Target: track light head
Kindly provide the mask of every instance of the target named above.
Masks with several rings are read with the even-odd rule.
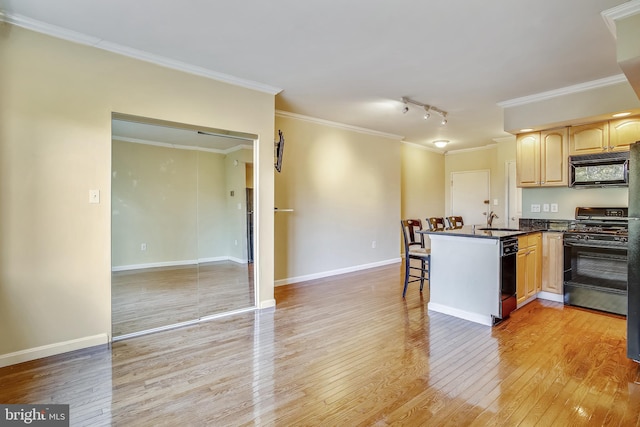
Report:
[[[424,113],[423,118],[426,120],[431,117],[431,112],[434,112],[442,116],[441,125],[447,125],[447,112],[435,106],[419,102],[405,96],[401,98],[402,102],[404,103],[404,107],[402,110],[403,114],[406,114],[409,110],[409,104],[424,108]]]

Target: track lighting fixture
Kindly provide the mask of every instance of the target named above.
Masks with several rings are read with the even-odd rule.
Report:
[[[430,118],[431,112],[435,112],[442,117],[441,124],[446,126],[447,122],[446,117],[448,113],[442,110],[437,107],[419,102],[407,97],[402,97],[401,99],[405,106],[402,110],[403,114],[406,114],[409,110],[409,104],[415,105],[423,108],[425,111],[423,118],[426,120]]]

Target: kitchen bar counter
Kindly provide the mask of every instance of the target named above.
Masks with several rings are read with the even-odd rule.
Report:
[[[488,230],[483,230],[484,227],[480,226],[463,226],[463,228],[439,231],[424,230],[420,232],[429,235],[436,235],[451,236],[490,239],[494,239],[503,240],[507,238],[515,237],[526,234],[533,230],[530,230],[500,229],[496,228]]]
[[[428,310],[450,315],[489,326],[493,325],[503,317],[502,310],[503,291],[502,274],[502,242],[508,239],[514,239],[518,236],[528,234],[528,231],[500,230],[480,230],[479,227],[467,226],[462,228],[435,232],[423,231],[431,240],[430,283],[430,299],[428,305]],[[513,305],[515,308],[515,264],[513,266]],[[510,260],[515,262],[515,257]]]

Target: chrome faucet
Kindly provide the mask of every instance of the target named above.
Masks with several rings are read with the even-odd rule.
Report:
[[[488,228],[492,227],[492,223],[495,218],[499,218],[499,216],[492,211],[491,211],[487,217],[487,226]]]

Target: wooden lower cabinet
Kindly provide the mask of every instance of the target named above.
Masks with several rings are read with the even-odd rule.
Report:
[[[564,260],[563,233],[553,232],[544,232],[542,235],[542,291],[563,295],[563,290]]]
[[[536,294],[541,291],[542,277],[542,233],[536,232],[518,238],[519,249],[517,255],[516,292],[518,305],[531,301]]]

